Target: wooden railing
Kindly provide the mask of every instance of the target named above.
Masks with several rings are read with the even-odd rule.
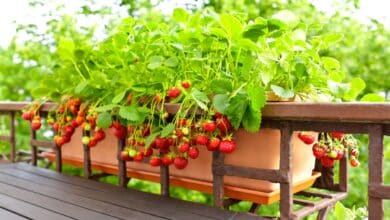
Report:
[[[384,219],[383,199],[390,199],[390,187],[383,184],[383,156],[384,152],[383,139],[385,135],[390,135],[390,104],[383,103],[268,103],[262,113],[263,118],[262,127],[281,129],[280,169],[275,171],[254,168],[234,166],[224,164],[224,155],[217,152],[213,152],[213,183],[214,205],[221,208],[228,203],[224,198],[224,187],[223,179],[225,175],[279,182],[281,191],[280,209],[281,219],[299,219],[315,211],[319,211],[318,219],[325,219],[328,211],[336,202],[346,196],[348,189],[347,159],[345,155],[339,164],[339,183],[333,183],[333,169],[322,167],[320,163],[316,161],[316,170],[321,171],[323,176],[317,181],[316,187],[333,190],[338,193],[330,195],[305,191],[299,193],[308,196],[318,196],[323,199],[319,202],[310,202],[293,199],[292,186],[292,148],[290,140],[293,132],[305,130],[314,131],[337,131],[354,134],[369,134],[369,159],[368,200],[369,219]],[[18,102],[0,102],[0,114],[9,114],[11,119],[10,130],[10,136],[0,136],[0,140],[10,141],[11,145],[10,158],[15,161],[16,150],[15,141],[15,113],[19,112],[28,103]],[[37,141],[34,130],[31,134],[32,156],[32,164],[36,166],[37,156],[37,147],[50,147],[56,151],[56,170],[61,172],[61,149],[50,142]],[[169,168],[161,166],[161,191],[163,195],[169,196]],[[118,160],[118,165],[120,182],[120,186],[126,186],[128,181],[126,174],[126,162]],[[85,149],[84,169],[89,173],[91,169],[89,150]],[[44,104],[41,111],[46,112],[52,108],[55,104]],[[294,212],[292,203],[300,204],[305,207]],[[118,152],[123,148],[123,141],[119,141]]]

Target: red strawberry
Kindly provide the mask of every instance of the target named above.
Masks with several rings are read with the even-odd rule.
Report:
[[[32,109],[31,111],[27,111],[23,112],[22,117],[24,120],[31,121],[33,119],[34,115],[34,111]]]
[[[157,137],[155,140],[155,142],[156,146],[160,149],[164,149],[168,147],[168,142],[166,138]]]
[[[351,166],[353,167],[357,167],[360,166],[360,162],[354,157],[351,157],[350,161],[349,161]]]
[[[104,139],[105,137],[105,132],[101,129],[99,129],[99,130],[95,132],[94,137],[95,140],[100,141]]]
[[[219,118],[217,118],[216,123],[219,130],[226,133],[226,132],[232,128],[232,126],[230,122],[226,116],[223,115]]]
[[[61,136],[56,136],[55,135],[54,140],[57,146],[62,146],[65,142],[63,137]]]
[[[144,156],[147,157],[151,156],[153,154],[153,150],[150,146],[149,148],[145,148],[141,150],[141,154],[142,152]]]
[[[144,154],[143,156],[142,152],[140,152],[136,154],[134,158],[134,161],[141,162],[143,160]]]
[[[84,120],[84,117],[82,116],[77,116],[76,119],[77,124],[79,125],[83,124]]]
[[[196,144],[201,145],[206,145],[208,142],[208,137],[204,134],[197,134],[195,138]]]
[[[312,135],[306,132],[300,132],[299,131],[298,136],[305,144],[309,145],[313,143],[314,143],[315,139],[316,138]]]
[[[73,126],[72,125],[69,125],[65,126],[63,130],[64,132],[64,134],[71,136],[74,132],[75,130]]]
[[[98,141],[96,139],[92,138],[91,140],[90,138],[90,141],[88,145],[90,148],[95,147],[96,146]]]
[[[183,88],[188,89],[192,86],[191,85],[190,81],[186,80],[184,81],[182,81],[181,84]]]
[[[169,98],[174,98],[178,97],[181,93],[181,90],[180,89],[176,87],[173,87],[169,89],[167,94]]]
[[[333,167],[335,161],[334,159],[327,156],[325,156],[321,158],[321,164],[325,167]]]
[[[219,138],[215,137],[211,138],[208,142],[206,146],[207,146],[207,150],[212,151],[219,149],[220,142],[221,142]]]
[[[190,146],[190,144],[186,142],[183,143],[178,146],[178,149],[180,153],[185,153],[189,150]]]
[[[203,131],[204,130],[206,132],[214,132],[217,126],[215,122],[210,120],[207,121],[202,124]]]
[[[331,136],[336,139],[340,139],[340,140],[344,137],[344,133],[340,132],[330,132]]]
[[[122,150],[120,154],[121,159],[125,161],[132,161],[133,159],[134,158],[130,157],[127,150]]]
[[[161,159],[159,157],[155,156],[154,156],[150,158],[149,163],[150,165],[156,167],[156,166],[160,166],[161,164]]]
[[[68,135],[65,134],[61,136],[63,139],[64,143],[66,143],[70,142],[71,138],[71,137],[72,136]]]
[[[145,139],[141,139],[137,141],[137,146],[142,147],[146,146],[145,145]]]
[[[163,156],[161,160],[162,164],[166,166],[168,166],[172,164],[174,160],[172,155],[168,154],[167,154]]]
[[[120,125],[118,126],[114,126],[112,127],[114,135],[119,139],[124,139],[126,136],[126,130],[127,130],[124,126]]]
[[[157,103],[160,103],[161,101],[161,95],[160,94],[156,94],[154,97],[154,101]]]
[[[177,123],[177,127],[180,127],[188,125],[187,124],[187,119],[183,118],[179,119],[178,119]]]
[[[351,151],[351,155],[356,157],[359,156],[359,150],[356,148],[351,148],[350,153]]]
[[[184,169],[188,164],[188,160],[186,158],[182,157],[176,157],[174,160],[174,166],[178,169]]]
[[[219,146],[219,150],[224,153],[228,153],[227,154],[231,153],[236,149],[236,145],[234,141],[233,140],[225,139],[223,140],[222,140]]]
[[[192,159],[196,159],[199,155],[199,149],[196,147],[190,147],[188,151],[188,156]]]
[[[313,145],[312,150],[314,156],[318,159],[322,158],[325,154],[326,153],[326,149],[322,146],[316,143],[316,144]]]
[[[78,127],[80,125],[77,121],[76,119],[78,118],[74,119],[71,121],[71,126],[74,128]]]
[[[127,145],[131,146],[135,146],[137,142],[135,141],[137,140],[131,137],[130,137],[128,138],[127,139]]]
[[[54,123],[52,127],[55,132],[58,132],[60,127],[58,123]]]
[[[36,116],[31,122],[31,127],[33,130],[37,130],[40,129],[41,125],[41,121],[39,116]]]
[[[148,126],[144,126],[142,129],[142,134],[145,138],[145,136],[149,136],[151,131],[150,127]]]

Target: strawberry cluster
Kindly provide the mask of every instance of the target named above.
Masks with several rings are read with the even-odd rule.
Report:
[[[169,136],[155,136],[149,144],[145,143],[150,139],[151,129],[149,125],[135,126],[127,126],[127,133],[126,146],[120,155],[122,160],[142,162],[146,157],[150,157],[149,162],[150,166],[158,166],[163,165],[168,166],[173,165],[178,169],[184,169],[188,164],[188,159],[196,159],[199,155],[199,148],[204,147],[210,151],[214,151],[218,150],[224,153],[231,153],[236,149],[236,145],[232,138],[231,131],[232,127],[226,116],[217,113],[216,116],[207,120],[201,119],[193,119],[181,118],[176,121],[174,130]]]
[[[311,134],[307,132],[299,132],[298,136],[304,143],[309,145],[313,144],[312,149],[313,154],[316,158],[320,160],[322,165],[325,167],[333,167],[335,162],[343,158],[344,154],[349,153],[350,157],[349,163],[353,167],[358,167],[360,164],[357,158],[359,154],[359,151],[357,147],[357,142],[352,135],[346,135],[341,132],[331,132],[327,133],[323,132],[320,133],[318,142],[314,143],[316,138]]]
[[[41,121],[41,118],[39,114],[39,109],[41,105],[40,103],[36,102],[34,102],[25,109],[23,110],[22,117],[25,120],[30,122],[30,125],[33,130],[39,130],[42,124]]]

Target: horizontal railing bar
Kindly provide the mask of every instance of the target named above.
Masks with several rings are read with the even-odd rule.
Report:
[[[257,168],[244,167],[229,165],[225,165],[223,166],[219,166],[213,167],[213,173],[217,175],[237,176],[240,177],[252,179],[263,180],[267,180],[272,182],[287,183],[288,179],[288,177],[287,172],[280,170],[265,169]]]
[[[35,140],[33,138],[30,142],[31,146],[36,146],[48,148],[51,148],[55,147],[55,143],[51,141],[47,141]]]
[[[346,192],[341,192],[332,195],[332,198],[326,198],[315,203],[315,206],[307,206],[293,213],[294,220],[295,219],[300,219],[311,214],[324,208],[329,206],[333,206],[336,202],[345,198],[346,198],[347,194]]]
[[[305,206],[315,206],[316,204],[316,203],[311,201],[300,199],[295,199],[297,198],[293,199],[294,204],[297,204]]]
[[[7,135],[0,135],[0,141],[5,141],[10,142],[11,141],[11,137]]]
[[[369,191],[368,193],[370,197],[380,198],[382,199],[386,199],[390,200],[390,186],[382,185],[369,185]]]
[[[304,190],[305,191],[301,191],[295,194],[298,195],[302,195],[308,197],[314,197],[329,198],[333,198],[333,195],[321,193],[319,192],[312,192]]]

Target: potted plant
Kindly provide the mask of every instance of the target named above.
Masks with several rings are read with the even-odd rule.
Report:
[[[211,182],[211,151],[218,150],[227,154],[225,162],[263,168],[277,168],[279,157],[279,130],[261,129],[261,108],[274,97],[285,100],[330,100],[339,95],[350,97],[356,96],[361,89],[356,86],[359,79],[350,84],[343,84],[338,60],[322,56],[319,52],[339,40],[340,36],[333,34],[316,35],[319,25],[303,23],[292,14],[284,10],[270,19],[258,18],[252,21],[226,14],[219,14],[206,10],[190,14],[182,9],[175,9],[173,16],[157,22],[131,18],[124,19],[114,33],[105,40],[93,46],[86,45],[81,48],[73,48],[71,39],[63,39],[57,49],[61,62],[53,74],[46,77],[38,91],[60,104],[49,116],[48,121],[57,133],[54,139],[58,146],[63,146],[63,157],[82,157],[82,143],[91,147],[92,161],[116,165],[116,148],[107,142],[114,136],[120,139],[126,138],[126,148],[121,154],[121,159],[131,161],[128,167],[158,173],[160,164],[173,166],[172,175]],[[293,137],[294,151],[294,182],[309,177],[314,166],[314,157],[312,151],[328,165],[338,157],[334,155],[333,138],[325,135],[317,145],[317,134],[312,132],[296,132]],[[225,179],[227,185],[238,186],[265,191],[274,191],[279,186],[263,181],[248,180],[238,182],[236,176]],[[31,119],[38,108],[33,106],[25,111],[26,119]],[[270,154],[261,153],[261,149],[275,153],[275,159],[270,159]],[[79,135],[72,144],[67,144],[75,132]],[[145,157],[149,158],[150,166],[140,163]],[[259,160],[256,155],[268,155]],[[348,139],[338,138],[340,143]],[[34,117],[33,124],[40,120]],[[325,152],[320,156],[320,149]],[[302,160],[305,164],[299,165]]]

